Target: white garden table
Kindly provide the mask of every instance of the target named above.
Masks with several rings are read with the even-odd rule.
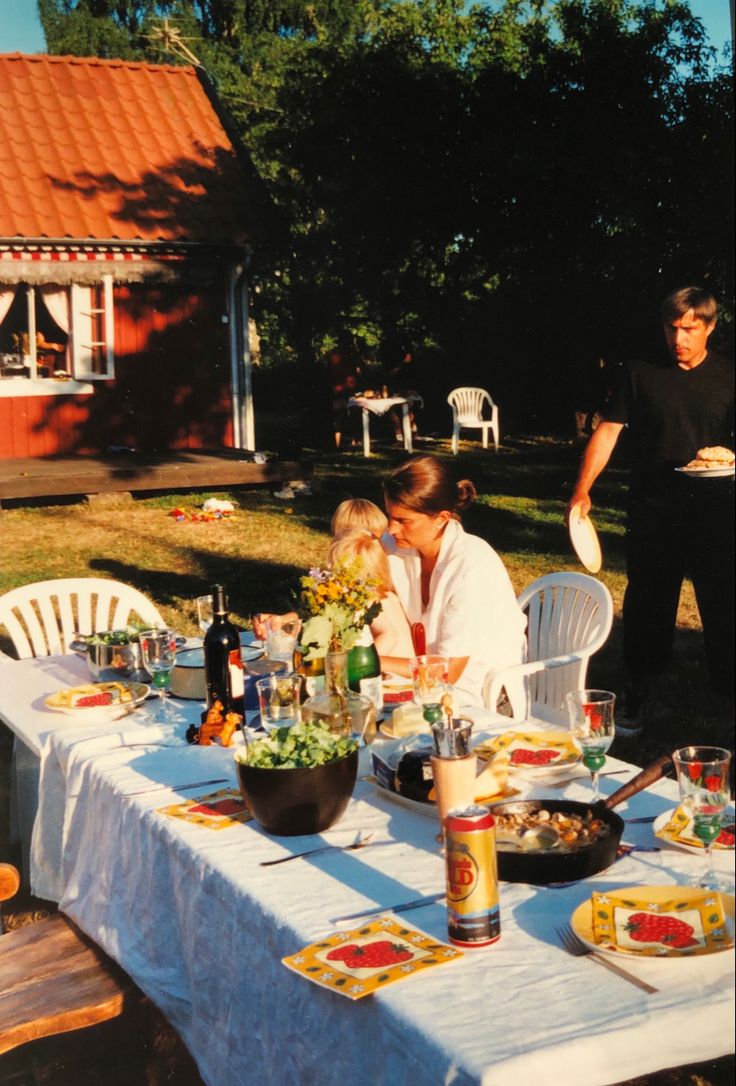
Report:
[[[392,1085],[412,1079],[426,1086],[518,1086],[527,1083],[603,1086],[660,1069],[719,1057],[733,1050],[733,951],[689,961],[636,961],[626,965],[660,990],[651,996],[586,960],[568,956],[560,948],[555,930],[594,889],[685,881],[699,858],[670,846],[655,854],[633,853],[599,876],[563,889],[501,884],[501,942],[354,1004],[285,970],[279,960],[334,929],[331,918],[375,905],[386,906],[441,890],[444,876],[435,821],[402,807],[361,778],[343,820],[321,838],[273,839],[252,822],[216,832],[165,817],[157,809],[179,798],[158,786],[221,778],[236,783],[231,750],[185,746],[180,729],[147,729],[132,718],[109,729],[53,717],[42,736],[41,801],[35,829],[32,873],[36,892],[49,892],[56,878],[60,907],[131,974],[182,1035],[209,1086],[246,1082],[275,1086]],[[359,831],[375,832],[375,844],[358,852],[331,853],[271,868],[260,863],[326,841],[346,843]],[[661,781],[618,809],[624,818],[659,814],[676,804],[676,789],[672,781]],[[22,666],[26,709],[35,714],[55,675],[36,661]],[[446,937],[446,909],[440,902],[402,916],[437,939]],[[653,844],[651,824],[628,824],[626,841]],[[476,709],[477,724],[501,731],[509,722]],[[590,785],[585,778],[566,787],[565,796],[585,800]],[[604,789],[614,791],[623,778],[603,778]],[[732,870],[733,856],[717,861]]]
[[[381,416],[386,414],[393,408],[401,407],[402,416],[402,432],[405,451],[410,455],[413,451],[413,446],[410,413],[410,404],[423,402],[421,397],[414,395],[406,397],[393,396],[385,397],[351,397],[348,403],[348,409],[360,409],[362,413],[363,452],[365,457],[371,457],[370,438],[370,415]]]

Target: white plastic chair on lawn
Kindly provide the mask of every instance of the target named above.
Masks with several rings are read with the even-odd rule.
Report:
[[[483,699],[487,707],[495,708],[502,686],[507,689],[514,719],[529,719],[567,727],[567,716],[564,706],[564,695],[572,690],[585,688],[588,663],[591,656],[603,646],[610,632],[613,619],[613,602],[608,588],[594,577],[577,573],[560,572],[543,576],[531,583],[518,597],[518,605],[528,615],[527,652],[528,662],[489,672],[484,682]],[[526,688],[526,704],[520,704],[519,690],[523,684]]]
[[[471,387],[460,387],[453,390],[446,399],[453,411],[452,453],[457,455],[460,429],[481,429],[483,449],[488,447],[488,433],[490,429],[496,452],[499,444],[499,411],[488,392],[481,388]],[[483,418],[483,412],[486,405],[490,408],[490,418]]]
[[[155,605],[136,589],[118,581],[102,578],[68,578],[39,582],[13,589],[0,597],[0,627],[5,627],[20,659],[67,653],[76,633],[84,635],[123,628],[135,614],[145,623],[165,627],[163,619]]]

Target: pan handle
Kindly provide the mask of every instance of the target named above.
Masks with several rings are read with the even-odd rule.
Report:
[[[633,778],[604,800],[604,805],[610,810],[632,796],[636,794],[666,775],[668,767],[672,764],[671,754],[666,754],[661,756],[644,768]]]

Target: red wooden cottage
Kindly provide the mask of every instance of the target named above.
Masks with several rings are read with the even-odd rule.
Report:
[[[247,286],[249,225],[254,217],[252,188],[245,163],[234,146],[206,75],[193,68],[72,57],[0,55],[0,459],[102,451],[114,445],[141,449],[254,448],[249,356]]]

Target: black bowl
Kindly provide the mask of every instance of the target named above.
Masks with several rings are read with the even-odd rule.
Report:
[[[267,832],[281,836],[307,835],[323,832],[341,818],[351,797],[357,776],[358,754],[357,750],[325,765],[307,768],[259,768],[236,762],[241,792],[245,801],[255,818]]]

